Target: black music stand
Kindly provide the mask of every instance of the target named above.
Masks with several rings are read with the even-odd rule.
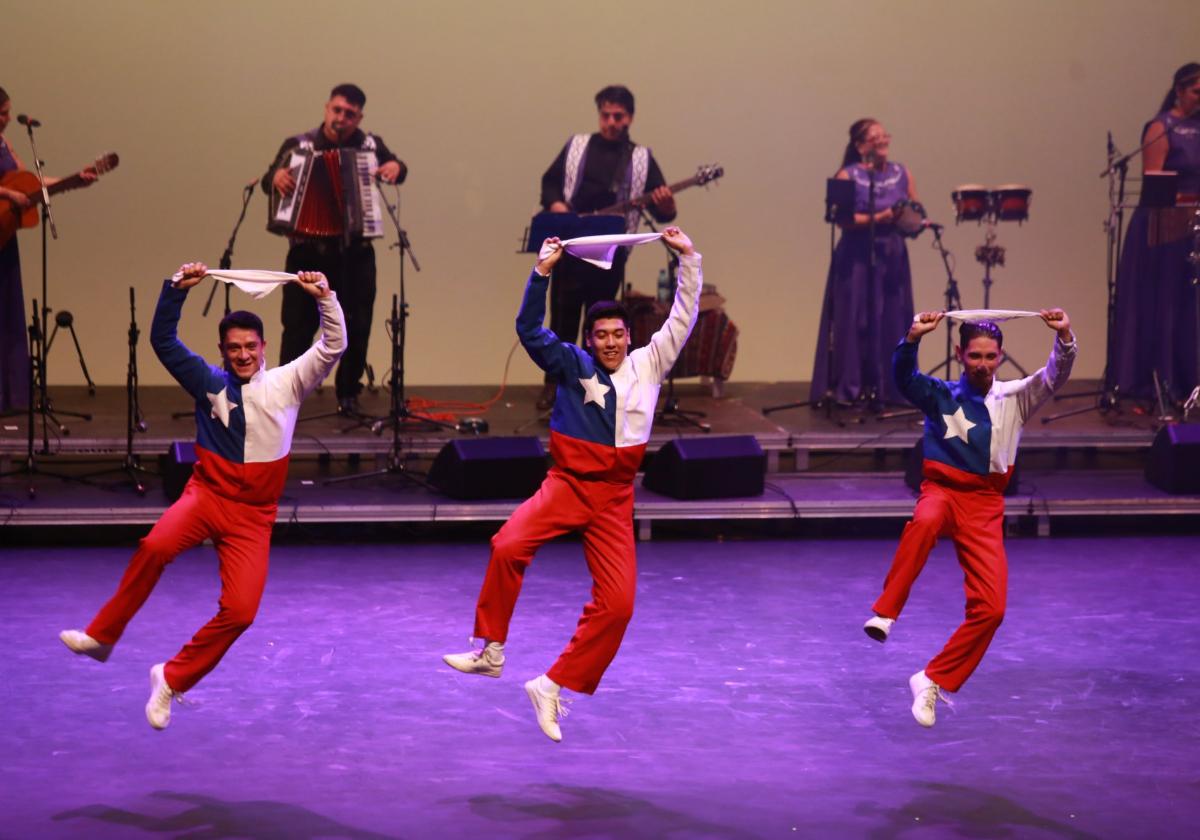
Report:
[[[835,325],[834,320],[836,297],[835,290],[830,282],[827,286],[827,298],[829,306],[829,319],[826,338],[826,390],[819,400],[813,403],[811,393],[808,401],[796,401],[762,408],[764,416],[778,411],[807,406],[825,410],[827,419],[839,426],[846,426],[838,413],[839,406],[833,386]],[[824,221],[830,225],[830,278],[836,247],[836,233],[838,225],[853,221],[853,211],[855,199],[855,182],[848,179],[829,178],[826,182],[825,202],[826,206]]]

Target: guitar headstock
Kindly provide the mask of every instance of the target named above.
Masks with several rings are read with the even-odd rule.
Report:
[[[119,163],[119,157],[117,153],[113,152],[109,152],[97,158],[90,167],[98,176],[106,173],[117,167]]]
[[[696,181],[697,185],[703,185],[720,178],[724,175],[723,167],[718,164],[700,165],[696,173]]]

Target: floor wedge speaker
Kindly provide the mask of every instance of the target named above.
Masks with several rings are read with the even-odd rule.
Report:
[[[1146,462],[1144,476],[1149,483],[1171,494],[1200,494],[1200,423],[1167,425],[1158,431],[1151,446]]]
[[[766,457],[756,438],[750,434],[737,436],[676,438],[664,445],[654,456],[644,476],[643,485],[654,492],[678,499],[700,499],[757,496],[764,492]]]
[[[435,458],[429,473],[429,482],[435,489],[452,498],[463,500],[505,499],[522,499],[532,495],[546,476],[546,455],[538,437],[486,437],[453,440],[447,443]]]

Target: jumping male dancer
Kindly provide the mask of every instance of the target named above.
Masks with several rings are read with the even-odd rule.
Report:
[[[226,315],[218,325],[223,368],[211,367],[177,339],[177,326],[188,289],[200,283],[209,269],[202,263],[188,263],[170,280],[165,281],[152,324],[151,343],[164,366],[196,401],[197,463],[181,497],[167,509],[134,554],[115,593],[84,631],[64,629],[59,637],[71,651],[105,662],[128,624],[147,599],[168,564],[182,551],[210,538],[216,547],[222,586],[218,613],[170,660],[150,668],[151,694],[145,710],[150,726],[162,730],[170,723],[172,699],[177,699],[210,672],[255,617],[266,581],[271,531],[286,477],[293,431],[303,399],[328,375],[345,349],[345,327],[341,308],[323,273],[300,272],[297,285],[318,301],[322,333],[316,344],[294,361],[267,371],[262,321],[251,312],[239,311]]]
[[[533,361],[558,383],[551,421],[550,447],[554,464],[538,492],[520,506],[492,539],[492,553],[477,604],[474,635],[483,640],[482,650],[444,656],[445,663],[464,673],[500,677],[508,628],[526,570],[539,546],[571,530],[581,532],[586,560],[593,579],[592,600],[584,609],[573,638],[548,672],[524,683],[541,729],[552,741],[562,741],[560,688],[592,695],[616,654],[633,611],[636,581],[636,562],[633,523],[634,480],[650,434],[660,387],[679,355],[697,319],[702,257],[679,227],[667,227],[661,238],[680,255],[677,291],[668,319],[644,347],[630,352],[629,317],[621,304],[606,300],[589,307],[584,323],[585,351],[543,327],[547,287],[552,269],[564,252],[558,238],[546,239],[530,276],[517,320],[517,334]]]
[[[923,481],[912,519],[906,524],[880,597],[873,606],[875,614],[863,625],[867,635],[880,642],[885,642],[939,536],[951,537],[966,579],[966,618],[941,652],[908,681],[913,696],[912,715],[922,727],[934,726],[937,699],[949,702],[942,691],[957,692],[979,664],[1004,616],[1007,584],[1007,564],[1003,541],[1004,490],[1010,478],[1023,425],[1068,379],[1077,347],[1067,314],[1061,309],[1040,310],[1040,318],[1058,334],[1046,366],[1024,379],[999,382],[993,375],[1003,360],[1002,331],[992,322],[961,323],[956,353],[964,371],[956,383],[921,375],[917,367],[919,338],[937,328],[945,312],[921,312],[893,353],[893,373],[899,390],[925,414]]]

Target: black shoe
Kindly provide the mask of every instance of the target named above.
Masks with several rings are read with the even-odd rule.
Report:
[[[357,397],[346,397],[338,399],[337,413],[341,415],[352,416],[360,415],[363,411]]]
[[[538,411],[546,411],[552,409],[555,403],[557,388],[556,383],[546,383],[543,388],[535,404]]]

